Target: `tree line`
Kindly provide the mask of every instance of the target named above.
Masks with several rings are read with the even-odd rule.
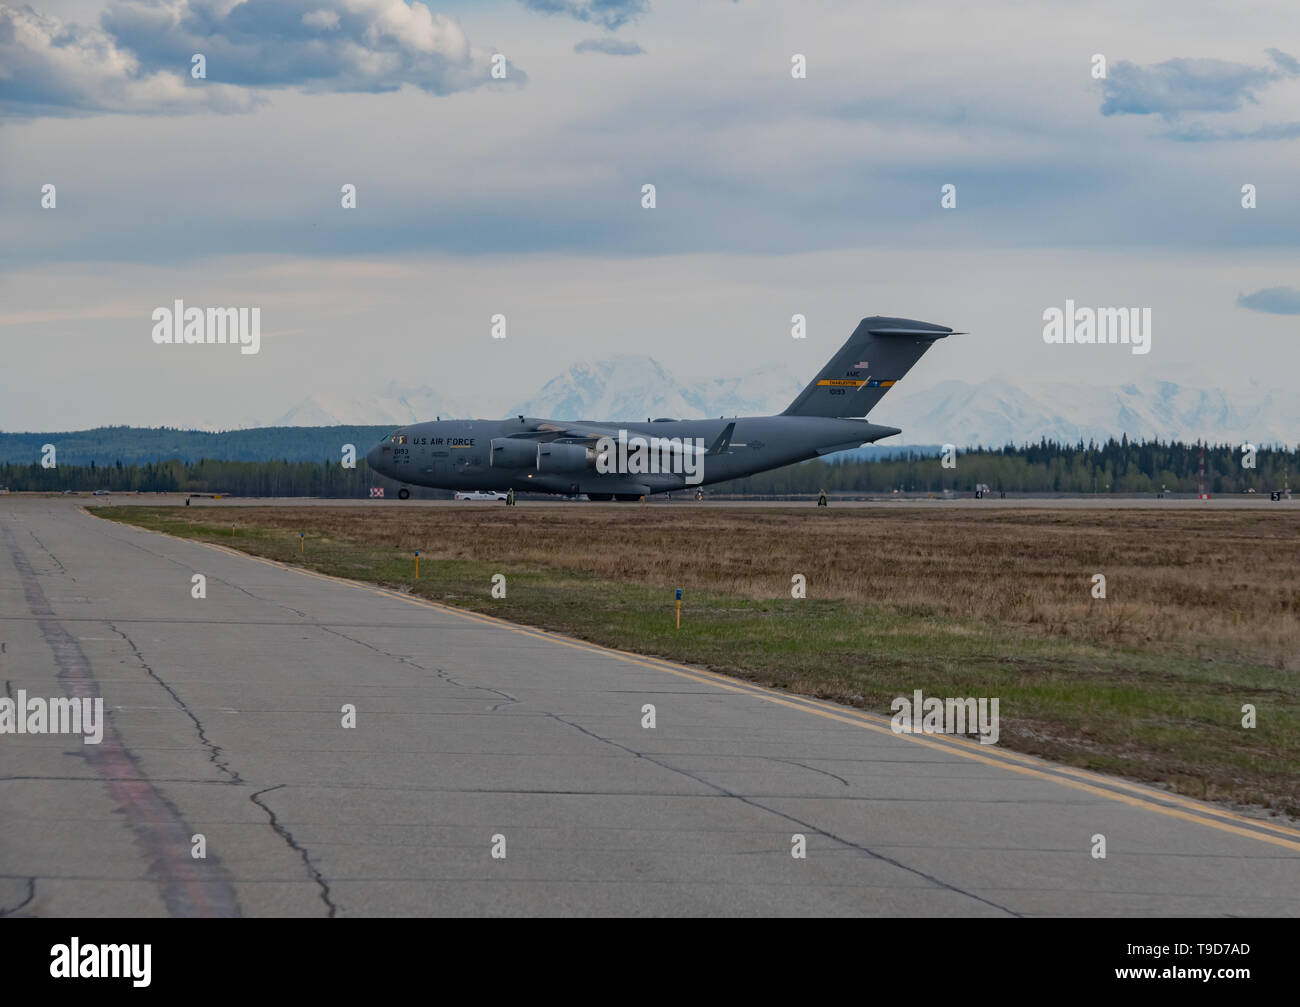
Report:
[[[1260,447],[1252,456],[1231,445],[1202,446],[1177,442],[1131,442],[1124,438],[1097,443],[1065,445],[1050,441],[1001,448],[957,451],[950,458],[956,467],[945,467],[943,455],[919,452],[872,460],[810,461],[712,486],[710,492],[762,496],[815,494],[822,488],[831,493],[972,492],[982,483],[995,493],[1197,493],[1200,456],[1204,452],[1205,488],[1210,493],[1272,492],[1295,478],[1300,465],[1300,451]],[[352,469],[332,460],[304,461],[171,460],[139,464],[63,465],[46,469],[39,464],[0,463],[0,486],[15,491],[76,491],[219,493],[253,497],[288,496],[369,497],[371,487],[383,487],[389,497],[402,485],[372,471],[361,457]],[[411,488],[414,496],[447,497],[449,492]]]
[[[62,492],[176,492],[257,497],[369,497],[371,487],[384,487],[386,495],[394,495],[401,484],[371,470],[363,459],[358,459],[353,469],[334,461],[238,461],[203,459],[192,463],[176,459],[126,466],[119,461],[112,465],[60,465],[46,469],[36,463],[24,465],[0,463],[0,485],[13,491]],[[411,488],[413,496],[451,496],[448,492]]]
[[[1205,490],[1213,494],[1248,492],[1270,493],[1296,477],[1300,464],[1300,449],[1260,448],[1251,453],[1231,445],[1199,445],[1180,442],[1130,441],[1125,437],[1100,443],[1063,444],[1044,439],[1037,443],[992,449],[957,450],[950,458],[953,467],[944,467],[942,455],[919,453],[888,459],[807,462],[717,485],[715,491],[751,495],[776,495],[827,492],[972,492],[984,484],[994,493],[1195,493],[1200,489],[1199,467],[1204,454]]]
[[[58,464],[107,466],[119,461],[140,466],[166,458],[194,462],[203,459],[308,462],[329,458],[341,462],[343,445],[352,444],[360,457],[392,430],[387,426],[339,426],[263,427],[214,432],[173,428],[102,427],[81,431],[33,433],[0,432],[0,462],[22,464],[41,459],[46,443],[56,446]]]

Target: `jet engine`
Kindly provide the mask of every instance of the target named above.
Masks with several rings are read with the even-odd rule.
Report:
[[[550,442],[538,444],[536,462],[538,472],[571,472],[595,467],[597,454],[595,449],[584,444]]]
[[[537,463],[537,441],[520,438],[496,438],[491,440],[490,465],[496,467],[534,469]]]

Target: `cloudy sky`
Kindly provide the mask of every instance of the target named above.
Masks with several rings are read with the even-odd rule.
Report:
[[[1122,383],[1151,377],[1235,387],[1250,380],[1293,387],[1300,364],[1300,7],[1292,0],[1232,4],[1165,0],[1024,3],[670,0],[244,0],[0,2],[0,430],[60,430],[110,423],[228,426],[272,419],[311,394],[370,396],[389,382],[431,386],[494,416],[576,361],[647,352],[684,378],[783,366],[810,378],[865,314],[902,315],[971,331],[930,352],[908,383],[992,377]],[[153,344],[151,312],[179,298],[189,306],[260,306],[262,351]],[[1152,351],[1044,344],[1043,311],[1068,299],[1084,306],[1152,308]],[[807,315],[808,339],[790,338],[792,314]],[[492,315],[506,315],[507,339],[491,339]],[[957,208],[941,208],[943,185],[956,185]],[[656,185],[656,208],[642,208],[643,184]],[[356,186],[356,209],[341,207],[343,185]],[[806,79],[791,76],[795,53],[806,58]],[[44,185],[55,185],[56,207],[41,207]],[[206,78],[192,77],[193,55],[204,55]],[[1245,184],[1255,186],[1256,208],[1242,208]]]

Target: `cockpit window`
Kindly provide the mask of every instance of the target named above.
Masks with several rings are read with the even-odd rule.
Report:
[[[407,440],[406,435],[402,434],[393,434],[390,441],[395,444],[406,444]]]

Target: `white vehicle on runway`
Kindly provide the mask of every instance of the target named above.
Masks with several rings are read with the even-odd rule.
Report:
[[[493,491],[460,491],[455,493],[455,500],[496,501],[503,501],[507,499],[507,494],[503,492]]]

